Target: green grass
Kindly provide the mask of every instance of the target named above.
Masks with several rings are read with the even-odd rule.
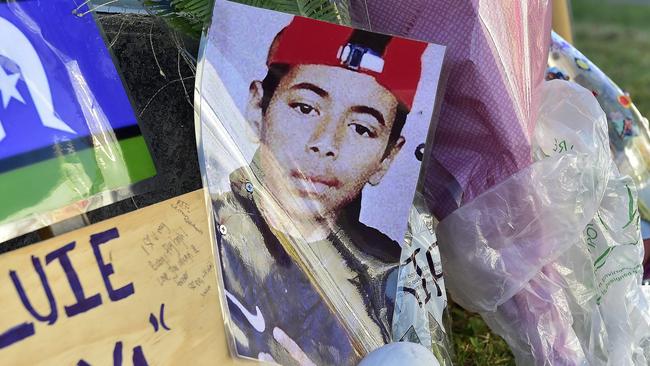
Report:
[[[477,365],[494,366],[506,366],[515,365],[514,359],[505,341],[501,338],[491,333],[485,323],[479,315],[469,313],[455,305],[451,305],[452,329],[452,339],[456,355],[455,366],[473,366]]]
[[[638,1],[604,0],[573,0],[573,5],[575,46],[623,89],[630,93],[633,101],[644,116],[650,116],[650,1],[643,5]]]
[[[575,40],[575,46],[611,78],[616,83],[630,94],[637,107],[646,117],[650,117],[650,1],[645,0],[648,5],[640,5],[641,0],[632,1],[618,0],[572,0]],[[478,315],[469,313],[456,306],[451,306],[452,324],[452,339],[456,356],[456,365],[467,366],[491,366],[514,365],[514,359],[505,341],[490,332],[488,327]]]

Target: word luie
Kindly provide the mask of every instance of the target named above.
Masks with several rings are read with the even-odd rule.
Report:
[[[33,293],[28,293],[22,283],[18,272],[14,270],[9,270],[9,276],[20,300],[24,307],[34,320],[54,326],[60,316],[55,294],[50,285],[44,266],[54,266],[57,261],[65,275],[76,301],[75,303],[62,306],[66,316],[70,318],[89,311],[98,307],[106,300],[100,293],[89,295],[85,293],[76,271],[70,259],[70,254],[78,244],[75,240],[52,251],[44,257],[44,265],[42,259],[36,256],[31,256],[33,267],[40,280],[41,288],[48,301],[48,311],[38,311],[32,304],[30,297]],[[90,235],[89,244],[92,248],[98,270],[103,280],[106,290],[106,295],[110,301],[115,302],[122,300],[134,294],[135,290],[133,283],[128,283],[117,288],[111,281],[111,277],[114,273],[113,265],[101,254],[100,246],[107,245],[111,241],[119,238],[119,233],[116,227],[102,232]],[[16,325],[0,333],[0,350],[36,334],[34,322],[30,319]],[[35,287],[29,288],[30,292],[39,290]]]

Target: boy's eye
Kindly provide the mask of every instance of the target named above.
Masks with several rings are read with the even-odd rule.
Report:
[[[291,103],[290,106],[293,109],[302,114],[310,116],[316,116],[319,114],[317,110],[313,107],[310,105],[303,103]]]
[[[352,123],[354,124],[350,124],[350,127],[352,127],[356,133],[360,135],[360,136],[372,138],[376,137],[376,134],[372,131],[366,127],[360,124]]]

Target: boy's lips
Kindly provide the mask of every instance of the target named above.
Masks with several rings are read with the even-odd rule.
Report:
[[[314,174],[295,170],[291,170],[290,175],[297,184],[297,187],[300,193],[310,195],[319,195],[324,193],[328,188],[337,188],[341,186],[341,182],[335,177],[328,175]]]

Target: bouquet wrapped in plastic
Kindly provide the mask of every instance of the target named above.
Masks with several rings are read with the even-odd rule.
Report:
[[[420,0],[390,1],[366,0],[369,20],[368,29],[444,44],[448,49],[445,67],[446,87],[432,149],[423,180],[423,200],[438,219],[443,219],[457,208],[532,163],[531,135],[533,130],[536,110],[533,89],[542,82],[548,41],[550,25],[549,5],[547,1],[517,2],[459,1],[426,1]],[[450,269],[447,275],[455,276],[457,271],[467,270],[467,265]]]
[[[591,93],[559,81],[542,87],[549,42],[549,1],[510,2],[464,1],[368,1],[371,29],[442,43],[448,47],[448,81],[425,183],[425,198],[440,221],[438,232],[447,284],[454,299],[467,309],[480,312],[491,328],[507,340],[521,365],[580,365],[622,360],[623,364],[644,364],[648,311],[640,289],[640,263],[643,249],[639,242],[635,187],[631,179],[620,175],[610,159],[606,120]],[[619,314],[617,305],[630,310]]]
[[[445,268],[449,269],[448,283],[456,301],[468,309],[480,312],[491,328],[507,340],[516,356],[519,365],[604,365],[615,361],[619,365],[645,365],[650,325],[650,310],[641,290],[643,248],[640,237],[635,185],[631,178],[620,174],[610,156],[605,115],[590,92],[576,85],[561,81],[546,84],[534,138],[536,162],[456,211],[440,223],[439,231]],[[461,266],[466,270],[453,271]]]

